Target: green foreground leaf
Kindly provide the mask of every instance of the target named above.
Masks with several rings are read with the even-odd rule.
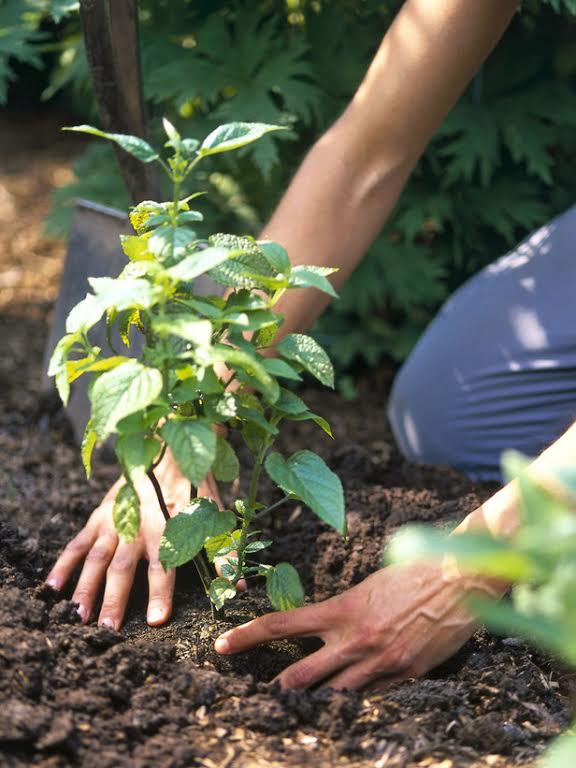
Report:
[[[115,528],[121,538],[126,542],[130,542],[137,536],[139,529],[139,515],[140,505],[139,498],[131,483],[127,483],[121,487],[116,496],[113,509],[113,520]]]
[[[243,147],[259,139],[266,134],[275,131],[286,130],[281,126],[260,123],[236,122],[222,125],[209,134],[202,143],[197,155],[202,157]]]
[[[306,450],[295,453],[287,462],[279,453],[271,453],[266,460],[265,467],[270,478],[286,493],[294,496],[301,500],[319,517],[343,535],[346,531],[344,496],[341,483],[337,475],[333,473],[319,456]]]
[[[168,521],[160,544],[159,559],[165,569],[181,566],[194,558],[201,550],[207,540],[213,537],[234,529],[236,521],[235,515],[229,511],[221,512],[214,501],[204,498],[197,498],[192,501],[189,506]]]
[[[272,605],[275,609],[283,611],[288,610],[302,606],[304,602],[304,590],[298,572],[293,566],[288,563],[281,563],[267,570],[266,577],[267,594]]]
[[[68,131],[84,133],[92,135],[109,140],[117,144],[128,153],[145,163],[152,162],[158,158],[158,153],[145,141],[135,136],[124,134],[108,133],[88,125],[85,124],[76,126],[63,128],[64,131]]]
[[[152,403],[161,394],[163,386],[162,374],[159,370],[145,366],[135,360],[130,361],[102,374],[95,382],[90,393],[90,397],[92,404],[92,420],[93,428],[101,441],[114,432],[119,421],[125,417],[142,410]]]
[[[275,348],[286,358],[300,364],[311,374],[327,387],[334,388],[334,370],[331,362],[325,350],[311,337],[303,334],[287,334]]]
[[[190,481],[197,488],[210,470],[216,455],[216,436],[209,422],[192,419],[170,419],[162,427],[160,431],[162,436],[168,444],[181,471]]]

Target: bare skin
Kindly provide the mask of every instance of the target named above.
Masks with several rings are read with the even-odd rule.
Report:
[[[486,580],[451,576],[442,572],[442,568],[428,563],[418,563],[404,567],[388,567],[375,572],[354,588],[321,603],[281,613],[271,613],[225,633],[216,641],[215,648],[219,653],[238,653],[259,644],[282,638],[316,636],[325,643],[320,650],[284,670],[277,678],[284,688],[306,688],[317,683],[333,688],[376,689],[407,677],[417,677],[449,658],[471,636],[478,624],[461,605],[463,591],[472,589],[500,597],[505,587],[500,588]]]
[[[485,593],[493,597],[500,597],[509,585],[499,580],[462,573],[450,558],[439,565],[419,562],[405,566],[381,569],[353,588],[324,602],[285,612],[265,615],[225,633],[216,640],[215,649],[224,654],[241,652],[257,645],[279,639],[300,636],[315,636],[324,641],[324,646],[314,654],[285,669],[277,678],[284,688],[304,688],[316,683],[335,688],[363,689],[382,688],[399,680],[423,674],[451,656],[473,633],[477,625],[463,604],[463,598],[471,592]],[[516,486],[511,482],[464,519],[453,535],[472,529],[485,529],[494,535],[509,536],[518,528],[519,520]],[[576,450],[576,423],[532,464],[533,471],[545,473],[551,466],[571,466]]]
[[[336,287],[346,280],[386,221],[406,181],[430,137],[502,35],[517,6],[516,0],[407,0],[384,39],[364,79],[346,111],[309,152],[263,235],[284,244],[294,264],[311,263],[341,268],[334,280]],[[383,569],[349,592],[320,604],[258,620],[224,635],[231,653],[276,637],[303,634],[318,635],[327,643],[320,652],[282,673],[281,683],[301,687],[326,678],[339,687],[361,687],[402,674],[423,672],[449,656],[472,633],[473,623],[454,602],[455,588],[466,588],[459,580],[446,582],[441,569],[411,567],[406,569]],[[149,560],[150,599],[147,616],[150,624],[162,624],[171,614],[174,577],[159,570],[157,558],[158,543],[164,522],[151,488],[146,484],[138,489],[142,502],[143,527],[139,538],[130,545],[119,542],[111,520],[112,503],[119,486],[115,484],[78,536],[67,546],[48,577],[48,583],[61,590],[78,564],[85,563],[73,597],[85,622],[92,613],[98,591],[106,583],[104,603],[98,621],[120,628],[137,562],[142,556]],[[277,306],[285,315],[282,334],[308,329],[326,305],[326,300],[314,290],[290,291]],[[174,512],[187,502],[189,488],[168,455],[159,471],[159,480]],[[383,606],[375,626],[368,626],[366,605]],[[401,631],[391,636],[390,629],[401,625]],[[207,493],[216,498],[213,486]],[[226,651],[221,642],[216,649]]]
[[[154,489],[147,477],[136,486],[141,504],[141,521],[139,534],[132,543],[122,542],[116,533],[112,518],[115,495],[124,482],[121,478],[114,484],[78,535],[69,542],[45,580],[57,591],[63,588],[76,568],[83,562],[83,567],[71,600],[78,605],[78,612],[85,623],[91,618],[101,588],[105,584],[104,598],[97,623],[116,629],[121,627],[133,582],[136,567],[141,559],[148,559],[149,595],[146,620],[153,626],[165,623],[171,616],[175,577],[173,569],[165,572],[158,559],[158,549],[165,523]],[[177,514],[190,500],[191,485],[179,472],[168,452],[155,473],[161,485],[170,515]],[[219,500],[214,484],[202,488],[202,494]]]

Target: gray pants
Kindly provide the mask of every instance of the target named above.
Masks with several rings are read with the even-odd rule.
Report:
[[[473,277],[450,298],[427,329],[396,378],[390,398],[388,415],[397,441],[406,458],[419,462],[449,465],[478,480],[500,479],[500,456],[504,449],[513,448],[533,457],[564,432],[576,418],[576,206],[528,237],[520,246]]]

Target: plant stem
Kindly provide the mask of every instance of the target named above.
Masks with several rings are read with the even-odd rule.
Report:
[[[254,518],[258,518],[263,516],[280,506],[290,499],[290,495],[286,495],[278,501],[274,503],[268,507],[260,511],[254,515]]]
[[[269,446],[268,442],[264,443],[255,461],[250,482],[247,503],[247,514],[243,516],[242,527],[237,549],[237,555],[238,561],[236,569],[236,573],[232,581],[235,585],[240,579],[243,571],[248,534],[251,518],[251,514],[256,500],[258,488],[258,484],[265,456]]]
[[[154,473],[154,471],[152,468],[147,472],[147,476],[148,476],[154,488],[161,510],[166,521],[170,520],[170,515],[166,504],[164,498],[160,485]]]

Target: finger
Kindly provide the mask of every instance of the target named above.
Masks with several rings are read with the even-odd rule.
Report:
[[[219,653],[224,654],[241,652],[259,644],[282,638],[313,635],[320,636],[327,625],[327,621],[330,614],[327,609],[328,601],[317,605],[313,605],[282,612],[270,613],[223,633],[215,642],[215,650]]]
[[[385,689],[393,684],[414,676],[408,670],[385,675],[369,660],[352,665],[323,683],[323,687],[327,688],[355,690],[368,690],[373,691]]]
[[[142,554],[142,545],[138,542],[127,543],[120,541],[108,568],[106,578],[106,586],[98,623],[113,629],[118,630],[122,624],[136,569]]]
[[[86,555],[84,565],[71,601],[77,604],[77,611],[85,624],[89,619],[108,566],[114,554],[117,543],[117,537],[111,533],[102,533],[97,539]]]
[[[347,665],[349,661],[345,655],[332,646],[326,645],[321,649],[287,668],[275,679],[279,681],[282,688],[299,689],[307,688],[316,683],[323,680]]]
[[[149,625],[154,626],[160,625],[164,623],[169,619],[172,612],[173,597],[175,582],[175,569],[170,569],[166,572],[160,563],[156,558],[149,561],[148,573],[149,593],[149,599],[147,613],[147,621]]]
[[[97,537],[96,531],[91,528],[83,528],[66,546],[62,552],[48,575],[46,579],[46,584],[56,590],[62,589],[76,568],[84,558],[94,543]]]

